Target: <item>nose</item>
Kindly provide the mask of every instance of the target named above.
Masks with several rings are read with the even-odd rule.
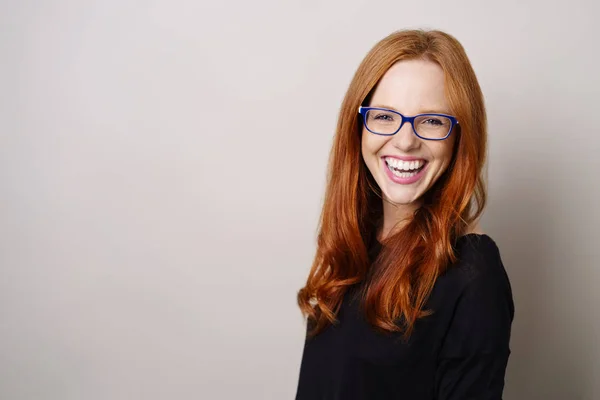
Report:
[[[416,136],[410,123],[406,121],[398,132],[393,136],[391,140],[392,144],[402,152],[407,153],[419,147],[420,143],[420,138]]]

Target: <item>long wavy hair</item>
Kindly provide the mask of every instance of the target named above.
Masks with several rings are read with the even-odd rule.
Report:
[[[432,311],[423,309],[438,276],[457,260],[455,249],[456,240],[480,217],[486,202],[486,190],[483,169],[486,157],[487,125],[483,96],[475,74],[463,47],[452,35],[436,30],[402,30],[393,33],[378,42],[361,62],[349,86],[339,112],[335,136],[328,162],[326,191],[318,228],[317,249],[306,284],[297,293],[298,304],[308,323],[308,337],[316,335],[329,325],[337,323],[336,316],[348,287],[365,280],[369,283],[362,292],[362,308],[369,323],[382,333],[401,332],[406,340],[410,337],[417,319],[430,315]],[[381,223],[383,210],[381,192],[363,160],[361,153],[362,122],[357,111],[360,105],[368,106],[375,87],[387,70],[397,61],[422,58],[438,63],[444,71],[446,97],[459,125],[452,134],[456,135],[452,160],[446,171],[423,196],[421,205],[401,229],[382,240],[380,252],[373,263],[369,256],[369,247]]]

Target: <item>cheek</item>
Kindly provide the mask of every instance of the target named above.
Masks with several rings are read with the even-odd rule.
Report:
[[[385,143],[385,138],[374,135],[363,128],[361,140],[361,148],[363,157],[367,162],[367,159],[372,158],[377,156],[377,153]]]
[[[379,138],[367,131],[363,130],[361,140],[361,153],[363,161],[372,176],[377,176],[378,172],[378,161],[379,163],[378,154],[383,144]]]
[[[375,151],[374,146],[372,139],[372,138],[369,137],[368,133],[363,130],[361,140],[361,150],[362,156],[364,160],[368,165],[369,163],[369,159],[372,158],[374,151]]]
[[[449,165],[452,159],[453,154],[454,140],[446,140],[441,142],[435,143],[437,148],[433,149],[435,156],[441,163],[444,169]]]

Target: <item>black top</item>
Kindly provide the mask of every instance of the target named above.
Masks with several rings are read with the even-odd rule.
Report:
[[[401,332],[385,335],[374,330],[365,320],[358,308],[360,284],[352,286],[346,294],[337,316],[339,324],[329,326],[317,336],[305,341],[296,396],[296,400],[378,400],[391,399],[414,400],[458,400],[477,399],[494,400],[502,398],[505,371],[510,353],[509,342],[514,310],[511,286],[495,242],[488,235],[468,234],[457,239],[456,248],[459,261],[438,278],[424,308],[435,311],[432,315],[417,320],[414,330],[408,342],[401,342]],[[376,241],[370,252],[372,258],[379,250],[381,245]]]

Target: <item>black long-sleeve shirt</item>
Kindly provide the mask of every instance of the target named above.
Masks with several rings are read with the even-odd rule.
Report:
[[[514,307],[510,283],[495,242],[488,235],[468,234],[457,239],[456,246],[459,261],[438,278],[425,307],[434,311],[432,315],[418,320],[408,342],[401,342],[400,333],[385,335],[377,332],[367,323],[358,307],[360,284],[353,285],[345,295],[337,317],[340,324],[330,326],[318,335],[305,341],[296,396],[296,400],[384,400],[391,399],[414,400],[492,400],[502,399],[505,371],[510,353],[509,343]],[[376,254],[381,246],[376,240],[369,254]]]

